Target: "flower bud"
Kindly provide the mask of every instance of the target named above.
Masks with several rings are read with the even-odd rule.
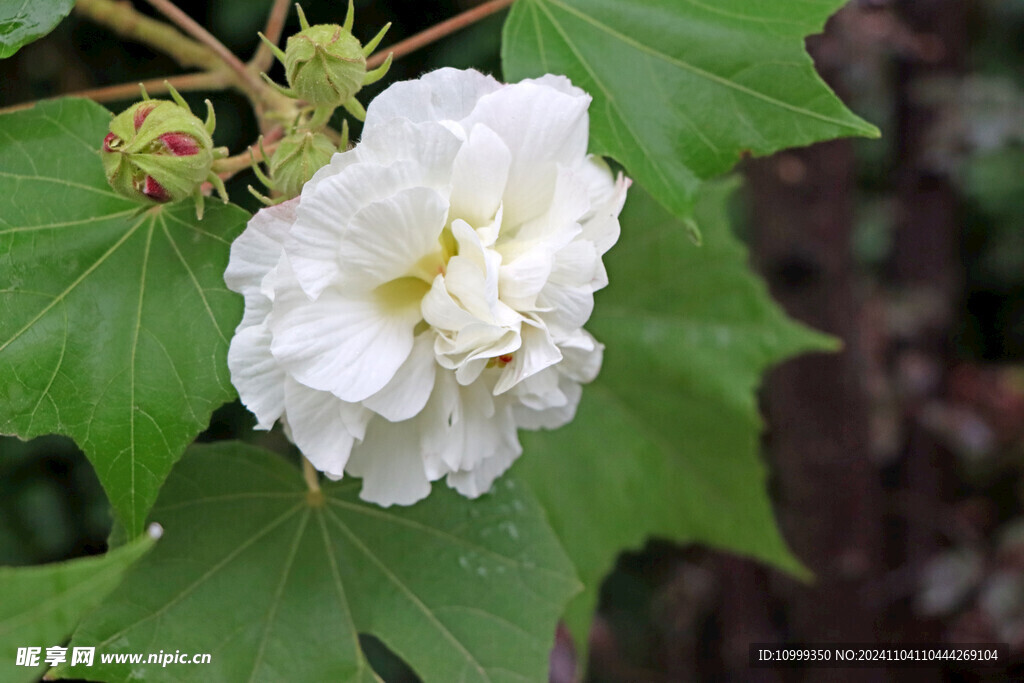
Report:
[[[318,169],[326,165],[338,150],[328,137],[321,133],[304,132],[291,135],[282,139],[270,160],[268,167],[274,189],[287,199],[300,195],[303,186]]]
[[[284,52],[263,35],[259,34],[271,51],[284,65],[289,88],[284,88],[272,82],[266,74],[262,74],[265,80],[285,95],[303,100],[322,113],[326,120],[335,107],[343,106],[356,117],[362,119],[366,112],[354,96],[361,88],[382,78],[388,71],[391,61],[391,54],[381,66],[371,71],[366,71],[367,59],[383,38],[391,24],[385,25],[378,34],[364,46],[351,33],[354,17],[353,4],[350,0],[348,12],[343,25],[329,24],[309,25],[301,6],[297,6],[302,31],[288,38]]]
[[[285,53],[285,69],[288,82],[297,96],[315,106],[340,106],[361,89],[366,71],[366,60],[360,42],[344,27],[337,25],[314,25],[290,37],[287,42]]]
[[[112,119],[108,133],[102,144],[101,156],[108,181],[115,191],[127,197],[148,199],[157,202],[170,202],[193,196],[200,184],[210,176],[214,155],[213,142],[206,124],[191,113],[184,103],[147,99],[134,105]]]

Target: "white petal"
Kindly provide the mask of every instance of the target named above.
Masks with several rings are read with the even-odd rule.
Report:
[[[544,74],[543,76],[533,79],[525,79],[521,82],[541,85],[553,88],[565,94],[577,97],[586,95],[585,91],[578,87],[572,84],[569,78],[563,75],[549,74]]]
[[[266,325],[260,324],[237,330],[229,345],[228,360],[232,383],[237,389],[241,402],[257,417],[257,429],[269,430],[284,411],[284,390],[285,372],[270,352],[271,334]]]
[[[519,404],[532,410],[539,411],[566,406],[568,399],[562,389],[562,376],[560,367],[552,367],[527,378],[514,387],[512,394]]]
[[[464,469],[451,472],[447,477],[447,483],[461,494],[471,498],[477,497],[489,491],[495,479],[506,471],[522,452],[510,408],[498,412],[493,422],[489,423],[489,429],[477,435],[478,440],[466,443],[481,449],[487,455]]]
[[[587,109],[591,98],[583,94],[569,94],[538,83],[525,82],[509,86],[482,97],[472,113],[462,124],[469,129],[481,122],[499,135],[511,152],[512,162],[504,195],[505,223],[520,224],[536,216],[549,205],[557,165],[573,166],[586,154],[588,131]]]
[[[495,267],[490,277],[475,263],[468,258],[460,255],[452,257],[448,263],[445,281],[449,294],[460,303],[465,310],[479,320],[493,323],[495,310],[498,300],[498,273]]]
[[[517,325],[521,317],[499,299],[499,284],[502,255],[495,250],[484,246],[476,230],[460,219],[452,223],[452,230],[458,245],[458,255],[450,259],[445,279],[445,284],[450,294],[461,303],[462,307],[481,320],[504,326]]]
[[[573,287],[549,283],[537,298],[537,305],[541,312],[537,314],[549,328],[552,334],[559,339],[577,330],[585,324],[593,312],[594,302],[591,285]]]
[[[286,290],[278,299],[269,323],[274,336],[271,348],[276,359],[300,382],[312,388],[330,392],[344,401],[358,402],[381,390],[405,361],[413,347],[413,329],[420,318],[417,305],[395,310],[385,306],[372,294],[364,298],[346,298],[334,290],[325,291],[316,301],[308,301],[300,291]]]
[[[463,364],[479,359],[489,359],[514,352],[520,347],[519,326],[511,329],[500,326],[477,322],[466,326],[453,335],[438,335],[434,347],[438,363],[448,369],[460,368]],[[460,383],[464,384],[471,380],[464,375],[458,377]]]
[[[439,479],[453,469],[445,460],[459,461],[458,455],[449,454],[448,436],[453,420],[458,420],[462,409],[459,389],[452,372],[436,372],[435,377],[435,385],[429,400],[421,414],[413,420],[421,433],[422,456],[427,477],[432,481]],[[493,406],[492,398],[488,395],[485,399]]]
[[[449,68],[442,68],[426,74],[416,80],[394,83],[372,101],[368,107],[364,135],[371,134],[377,125],[394,118],[405,118],[415,122],[427,121],[462,120],[471,112],[481,97],[502,87],[495,79],[474,70],[460,70]]]
[[[550,281],[556,284],[570,286],[588,286],[592,292],[594,287],[599,281],[601,259],[594,244],[586,239],[576,239],[558,251],[555,255],[554,262],[550,275]]]
[[[553,254],[546,249],[536,248],[501,266],[499,270],[500,299],[518,311],[529,311],[536,309],[536,299],[547,283],[553,266]]]
[[[428,471],[436,472],[442,469],[435,464],[438,459],[451,471],[474,469],[477,464],[513,443],[518,447],[515,426],[508,408],[497,410],[487,382],[478,381],[468,386],[434,390],[440,400],[436,405],[432,399],[420,420],[425,420],[423,445],[428,464]],[[450,383],[450,378],[445,378],[445,383]]]
[[[478,379],[487,366],[492,357],[485,351],[474,354],[474,356],[459,363],[455,368],[455,374],[456,380],[460,385],[465,386],[470,385]]]
[[[354,148],[343,152],[339,152],[333,155],[329,163],[317,170],[309,181],[302,188],[303,192],[313,192],[318,183],[324,179],[336,175],[350,165],[357,163],[359,159],[358,151]]]
[[[604,346],[585,330],[580,329],[566,339],[560,340],[559,347],[563,355],[563,361],[558,367],[559,371],[577,382],[588,383],[594,380],[599,372],[602,363]]]
[[[360,497],[364,500],[384,506],[396,505],[410,505],[426,497],[430,492],[431,487],[426,475],[420,451],[419,429],[415,419],[395,424],[378,418],[371,421],[364,441],[354,447],[346,468],[348,473],[364,479]]]
[[[440,263],[440,250],[439,237],[445,225],[448,212],[448,204],[435,190],[419,187],[394,192],[390,197],[366,205],[356,213],[341,240],[340,249],[343,255],[345,270],[339,279],[348,292],[357,287],[369,289],[410,274],[420,262],[434,254]]]
[[[401,117],[365,128],[362,139],[356,148],[360,161],[386,166],[414,158],[423,168],[424,174],[422,181],[426,186],[435,187],[447,186],[451,181],[453,164],[463,145],[463,141],[442,124],[433,122],[414,123]]]
[[[489,223],[481,226],[477,226],[475,230],[482,245],[486,247],[493,247],[497,241],[503,221],[503,205],[499,204],[493,220]]]
[[[542,214],[514,230],[503,230],[495,247],[502,256],[499,282],[501,299],[519,311],[535,310],[536,298],[547,282],[551,275],[557,253],[576,239],[583,229],[575,220],[588,210],[589,205],[585,190],[570,169],[563,168],[558,171],[552,203]]]
[[[551,193],[551,202],[542,213],[518,227],[513,234],[504,229],[499,244],[499,249],[507,262],[532,249],[543,248],[550,254],[562,248],[583,231],[578,222],[591,209],[586,187],[581,181],[577,173],[566,167],[559,167],[554,179],[554,187]]]
[[[463,219],[474,227],[486,226],[492,220],[501,204],[511,162],[511,152],[498,135],[484,124],[478,124],[470,132],[468,141],[463,145],[454,162],[452,173],[452,194],[450,200],[452,207],[452,216]]]
[[[452,235],[456,239],[458,256],[469,259],[483,270],[487,268],[488,258],[486,252],[485,248],[479,234],[469,223],[461,218],[455,218],[451,225]],[[500,255],[496,256],[500,262]]]
[[[351,450],[357,438],[362,435],[372,414],[360,405],[342,401],[329,393],[312,389],[289,378],[284,385],[286,418],[289,428],[289,436],[304,455],[316,468],[335,480],[342,477]]]
[[[294,221],[298,200],[294,199],[275,206],[262,209],[255,214],[243,232],[231,245],[229,262],[224,274],[224,280],[230,290],[247,295],[254,292],[259,292],[262,280],[272,269],[276,267],[284,249],[284,242]]]
[[[440,330],[459,330],[466,326],[478,322],[476,318],[468,312],[452,298],[447,289],[445,277],[439,274],[434,280],[430,290],[424,297],[421,303],[421,311],[423,319],[433,327]]]
[[[606,204],[614,199],[618,191],[618,186],[615,175],[606,161],[600,157],[593,154],[581,159],[573,168],[578,178],[585,186],[592,208]]]
[[[552,340],[546,328],[532,323],[523,324],[521,330],[522,345],[513,355],[512,361],[506,365],[494,389],[494,394],[497,395],[505,392],[520,382],[557,363],[562,360],[562,354]]]
[[[632,181],[620,174],[615,182],[615,192],[603,203],[592,208],[589,218],[583,220],[581,237],[594,243],[600,255],[604,254],[617,242],[620,232],[619,215],[625,202],[626,192]]]
[[[556,429],[570,422],[575,416],[582,392],[582,388],[580,384],[562,375],[559,382],[559,387],[565,399],[564,403],[539,410],[534,410],[521,404],[514,407],[514,414],[518,428],[531,430],[546,429]]]
[[[380,391],[363,401],[363,405],[379,414],[391,422],[398,422],[409,419],[421,412],[426,404],[434,387],[436,366],[433,348],[433,334],[422,333],[415,340],[412,351],[409,356],[388,384]]]
[[[339,173],[325,178],[312,190],[307,182],[285,247],[299,282],[309,296],[316,297],[327,287],[338,282],[343,271],[342,262],[344,255],[342,244],[356,214],[370,203],[388,198],[395,193],[408,188],[428,186],[428,173],[419,162],[411,160],[384,166],[367,163],[361,163],[348,166]]]

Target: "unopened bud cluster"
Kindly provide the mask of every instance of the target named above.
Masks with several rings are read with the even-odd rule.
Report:
[[[263,154],[266,174],[253,162],[255,174],[278,198],[270,200],[249,187],[258,198],[269,204],[297,196],[305,183],[341,149],[348,148],[347,122],[343,125],[340,145],[324,132],[335,110],[341,106],[357,119],[364,120],[366,112],[355,96],[363,87],[385,76],[391,64],[391,54],[379,68],[367,71],[367,60],[385,35],[390,23],[364,46],[353,36],[354,6],[350,0],[344,24],[309,24],[301,7],[297,6],[302,31],[288,38],[284,51],[260,34],[273,53],[284,65],[288,88],[282,87],[261,74],[274,90],[300,102],[280,107],[269,114],[284,123],[285,135],[276,144],[272,155]],[[225,156],[227,151],[213,146],[214,116],[209,102],[206,123],[195,117],[181,96],[168,84],[173,101],[151,100],[143,89],[143,99],[112,119],[109,132],[102,142],[101,156],[109,183],[119,194],[139,200],[163,203],[194,197],[201,218],[203,198],[200,188],[205,181],[211,183],[227,201],[223,183],[214,171],[216,160]]]
[[[271,156],[263,155],[266,165],[266,174],[254,162],[253,167],[261,182],[278,197],[272,201],[250,187],[250,191],[265,203],[270,204],[292,198],[300,194],[302,187],[338,150],[344,151],[348,144],[347,121],[343,125],[340,146],[322,132],[337,108],[342,107],[359,120],[365,119],[365,110],[355,96],[364,86],[382,78],[390,68],[391,55],[376,69],[367,72],[367,60],[383,38],[390,25],[386,25],[364,46],[352,33],[354,18],[354,3],[350,0],[343,25],[325,24],[310,25],[301,7],[296,5],[302,30],[289,37],[283,51],[261,34],[261,38],[284,66],[288,87],[281,87],[264,74],[263,78],[277,91],[304,104],[298,119],[289,127],[290,133],[280,140]]]
[[[224,186],[211,171],[214,159],[224,153],[214,148],[212,137],[215,120],[208,101],[208,117],[205,123],[194,115],[179,94],[171,88],[172,101],[150,99],[143,92],[144,100],[133,105],[112,119],[109,130],[102,143],[101,156],[107,179],[113,189],[122,195],[130,198],[162,203],[195,197],[199,203],[198,210],[201,216],[200,184],[210,179],[222,191]]]

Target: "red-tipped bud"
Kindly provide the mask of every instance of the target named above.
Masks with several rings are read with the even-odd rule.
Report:
[[[122,195],[159,202],[175,201],[194,195],[201,183],[210,177],[214,154],[212,139],[203,122],[192,114],[184,104],[159,100],[145,100],[134,105],[111,120],[110,131],[104,139],[101,154],[108,180],[113,188]]]
[[[103,143],[103,152],[114,152],[116,147],[120,146],[122,142],[112,131],[105,136]]]
[[[197,140],[188,134],[178,133],[166,133],[159,136],[160,140],[171,154],[175,156],[190,156],[198,154],[202,151],[202,148]]]
[[[135,109],[133,120],[134,127],[137,132],[140,129],[148,116],[157,105],[154,103],[143,103]]]
[[[152,176],[145,176],[144,183],[142,189],[143,194],[158,202],[165,202],[170,201],[171,197],[164,187],[159,184]]]

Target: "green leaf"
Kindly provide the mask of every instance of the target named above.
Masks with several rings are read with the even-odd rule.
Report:
[[[525,453],[515,467],[541,501],[587,588],[571,605],[566,619],[581,645],[585,642],[601,579],[612,568],[616,555],[625,548],[639,548],[648,537],[661,537],[681,543],[703,543],[749,555],[794,572],[802,572],[777,531],[765,486],[765,470],[759,455],[760,422],[754,394],[764,369],[801,351],[835,349],[832,340],[788,320],[770,299],[763,283],[748,270],[746,249],[730,234],[725,206],[736,182],[707,184],[695,212],[704,232],[704,247],[694,246],[685,230],[647,195],[633,187],[622,218],[623,236],[606,258],[610,286],[599,294],[589,328],[606,346],[603,368],[595,384],[585,387],[578,415],[570,425],[553,433],[522,433]]]
[[[136,568],[106,604],[81,624],[72,644],[97,647],[97,653],[144,652],[156,648],[213,654],[211,665],[173,667],[110,665],[61,672],[112,681],[135,679],[182,681],[367,681],[376,679],[360,648],[357,633],[374,634],[428,681],[545,681],[556,624],[566,602],[580,587],[536,500],[516,481],[505,478],[490,495],[473,502],[441,487],[416,506],[385,509],[357,500],[358,480],[326,484],[320,497],[307,491],[297,470],[277,456],[242,444],[224,443],[192,448],[171,475],[151,516],[167,529],[159,547]]]
[[[700,181],[727,172],[744,152],[760,155],[784,148],[847,135],[879,136],[877,129],[851,114],[819,78],[804,48],[804,36],[819,32],[828,16],[845,0],[629,0],[517,0],[505,24],[502,53],[505,76],[509,81],[551,73],[566,75],[595,98],[591,107],[592,152],[616,158],[663,205],[680,218],[690,215]]]
[[[74,0],[0,0],[0,59],[9,57],[16,53],[21,47],[46,35],[55,28],[60,21],[68,15],[74,4]]]
[[[205,220],[197,223],[191,202],[146,208],[115,195],[106,183],[98,152],[110,119],[109,111],[83,99],[38,104],[34,109],[0,117],[0,432],[26,438],[54,432],[72,437],[86,452],[130,537],[138,534],[163,480],[185,448],[208,423],[211,411],[234,396],[226,363],[227,343],[241,315],[241,298],[227,290],[222,279],[231,240],[243,229],[249,215],[238,208],[210,201]]]
[[[36,681],[45,668],[46,648],[60,645],[65,642],[81,618],[103,600],[120,582],[124,571],[151,548],[154,540],[148,535],[143,535],[131,543],[98,557],[88,557],[50,565],[16,568],[0,568],[0,648],[0,680],[10,683]],[[38,667],[16,666],[17,649],[24,647],[41,648]]]

